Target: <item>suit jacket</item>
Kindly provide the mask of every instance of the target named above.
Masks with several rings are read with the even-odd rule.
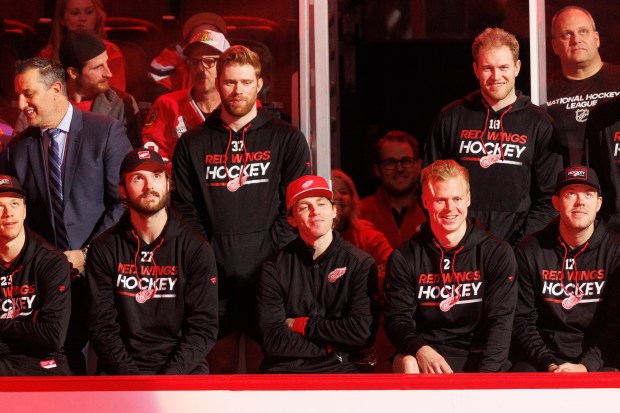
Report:
[[[64,210],[64,220],[71,248],[76,249],[84,247],[95,237],[117,222],[126,208],[120,201],[120,195],[118,189],[120,165],[124,157],[132,148],[128,140],[125,129],[121,122],[92,112],[83,112],[74,106],[67,143],[65,148],[63,178]],[[29,127],[14,138],[7,149],[6,158],[6,173],[17,177],[27,193],[28,211],[26,221],[29,226],[54,245],[54,230],[49,191],[48,174],[45,164],[46,154],[40,129],[36,127]]]

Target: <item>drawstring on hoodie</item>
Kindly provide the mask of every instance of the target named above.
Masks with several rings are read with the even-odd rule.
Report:
[[[141,284],[142,277],[140,275],[140,270],[138,267],[137,262],[141,247],[141,242],[140,237],[136,234],[134,230],[131,230],[131,234],[133,235],[137,242],[137,247],[136,252],[134,256],[134,267],[136,270],[136,276],[138,283],[139,292],[134,296],[139,303],[143,303],[155,296],[157,289],[155,285],[158,278],[156,270],[152,273],[154,280],[152,289],[143,288]],[[155,246],[151,252],[152,256],[151,259],[153,263],[153,266],[157,267],[154,256],[155,251],[163,244],[164,238],[162,237],[159,243]]]
[[[21,265],[11,273],[8,277],[8,282],[9,284],[8,289],[3,289],[5,290],[5,295],[7,290],[8,290],[8,297],[7,295],[4,296],[8,299],[10,299],[12,308],[8,312],[4,313],[0,316],[0,319],[12,319],[16,318],[19,314],[20,310],[16,303],[13,299],[13,279],[14,275],[22,269],[24,265]]]
[[[239,176],[235,178],[231,178],[230,174],[229,169],[225,164],[224,166],[228,181],[226,185],[228,190],[231,192],[234,192],[240,188],[246,181],[247,177],[244,173],[248,160],[247,152],[245,142],[245,132],[252,126],[251,122],[242,129],[242,134],[241,138],[242,142],[243,158],[243,165],[240,171]],[[223,127],[229,131],[229,138],[226,149],[224,155],[226,160],[232,142],[233,136],[233,131],[229,126],[224,124]]]
[[[460,291],[460,282],[458,278],[454,269],[457,255],[464,247],[463,245],[454,252],[450,268],[454,281],[455,279],[457,284],[456,289],[456,296],[454,286],[451,290],[451,296],[441,301],[440,306],[441,311],[446,312],[450,310],[460,299],[461,296]],[[441,255],[439,269],[441,275],[443,287],[446,288],[445,275],[442,270],[442,266],[444,261],[445,255],[444,250],[438,242],[433,238],[433,242],[437,248],[441,251]]]
[[[480,163],[483,168],[487,168],[499,160],[505,160],[504,152],[503,147],[503,139],[505,134],[503,124],[503,117],[511,110],[513,106],[511,105],[501,114],[499,119],[500,125],[500,138],[499,147],[500,153],[499,158],[494,158],[495,155],[490,155],[488,151],[485,146],[484,138],[485,132],[487,134],[488,122],[490,115],[490,107],[483,98],[482,103],[486,110],[487,111],[483,129],[479,139],[480,139],[485,156],[480,159]]]
[[[584,295],[583,291],[579,288],[579,284],[577,275],[577,271],[576,258],[580,254],[586,249],[590,242],[586,242],[582,248],[573,256],[573,270],[575,275],[574,280],[575,287],[574,292],[569,292],[565,285],[564,281],[566,261],[568,253],[568,249],[566,245],[559,236],[558,238],[559,242],[563,246],[564,250],[564,254],[562,262],[562,266],[560,282],[563,291],[569,296],[562,301],[562,307],[569,311],[571,309],[581,301]]]

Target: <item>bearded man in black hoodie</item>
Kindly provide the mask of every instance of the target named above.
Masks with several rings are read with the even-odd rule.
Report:
[[[300,130],[271,116],[265,108],[257,108],[257,96],[263,85],[260,60],[257,54],[243,46],[232,46],[220,56],[216,65],[217,75],[215,84],[221,98],[221,104],[203,124],[185,133],[179,140],[173,156],[173,168],[176,186],[172,201],[188,223],[208,238],[213,246],[220,277],[220,338],[209,359],[213,372],[230,374],[239,372],[258,373],[261,356],[256,318],[256,284],[261,266],[267,259],[296,236],[287,223],[285,201],[286,188],[293,180],[310,173],[310,154],[308,145]]]
[[[90,298],[90,323],[91,343],[98,357],[98,372],[111,375],[158,374],[209,374],[206,356],[216,341],[218,326],[217,273],[215,259],[210,244],[180,218],[180,214],[166,207],[170,185],[162,157],[156,152],[145,149],[136,149],[127,154],[121,165],[119,191],[129,205],[129,211],[122,216],[119,223],[91,243],[87,258],[87,286]]]
[[[616,282],[620,269],[620,236],[609,230],[605,222],[596,220],[596,216],[602,204],[599,180],[595,171],[582,165],[565,168],[559,175],[552,204],[560,213],[559,221],[555,221],[543,230],[523,240],[516,248],[518,271],[519,298],[515,315],[513,338],[514,371],[573,372],[599,371],[606,368],[600,344],[605,321],[603,306],[610,283]]]

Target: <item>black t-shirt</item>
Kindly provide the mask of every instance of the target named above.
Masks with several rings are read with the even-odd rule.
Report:
[[[560,74],[555,75],[549,83],[547,101],[545,106],[549,114],[553,117],[560,135],[562,145],[566,148],[578,149],[580,154],[583,147],[585,128],[586,122],[590,112],[596,105],[613,97],[620,95],[620,66],[605,63],[599,72],[588,78],[580,80],[570,80]],[[581,159],[571,159],[571,163],[581,163]]]

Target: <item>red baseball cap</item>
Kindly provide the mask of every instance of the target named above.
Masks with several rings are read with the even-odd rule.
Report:
[[[326,197],[331,201],[333,197],[333,193],[327,181],[323,177],[311,175],[307,175],[299,178],[290,183],[287,189],[286,196],[286,204],[287,212],[298,201],[301,199],[311,197]]]

